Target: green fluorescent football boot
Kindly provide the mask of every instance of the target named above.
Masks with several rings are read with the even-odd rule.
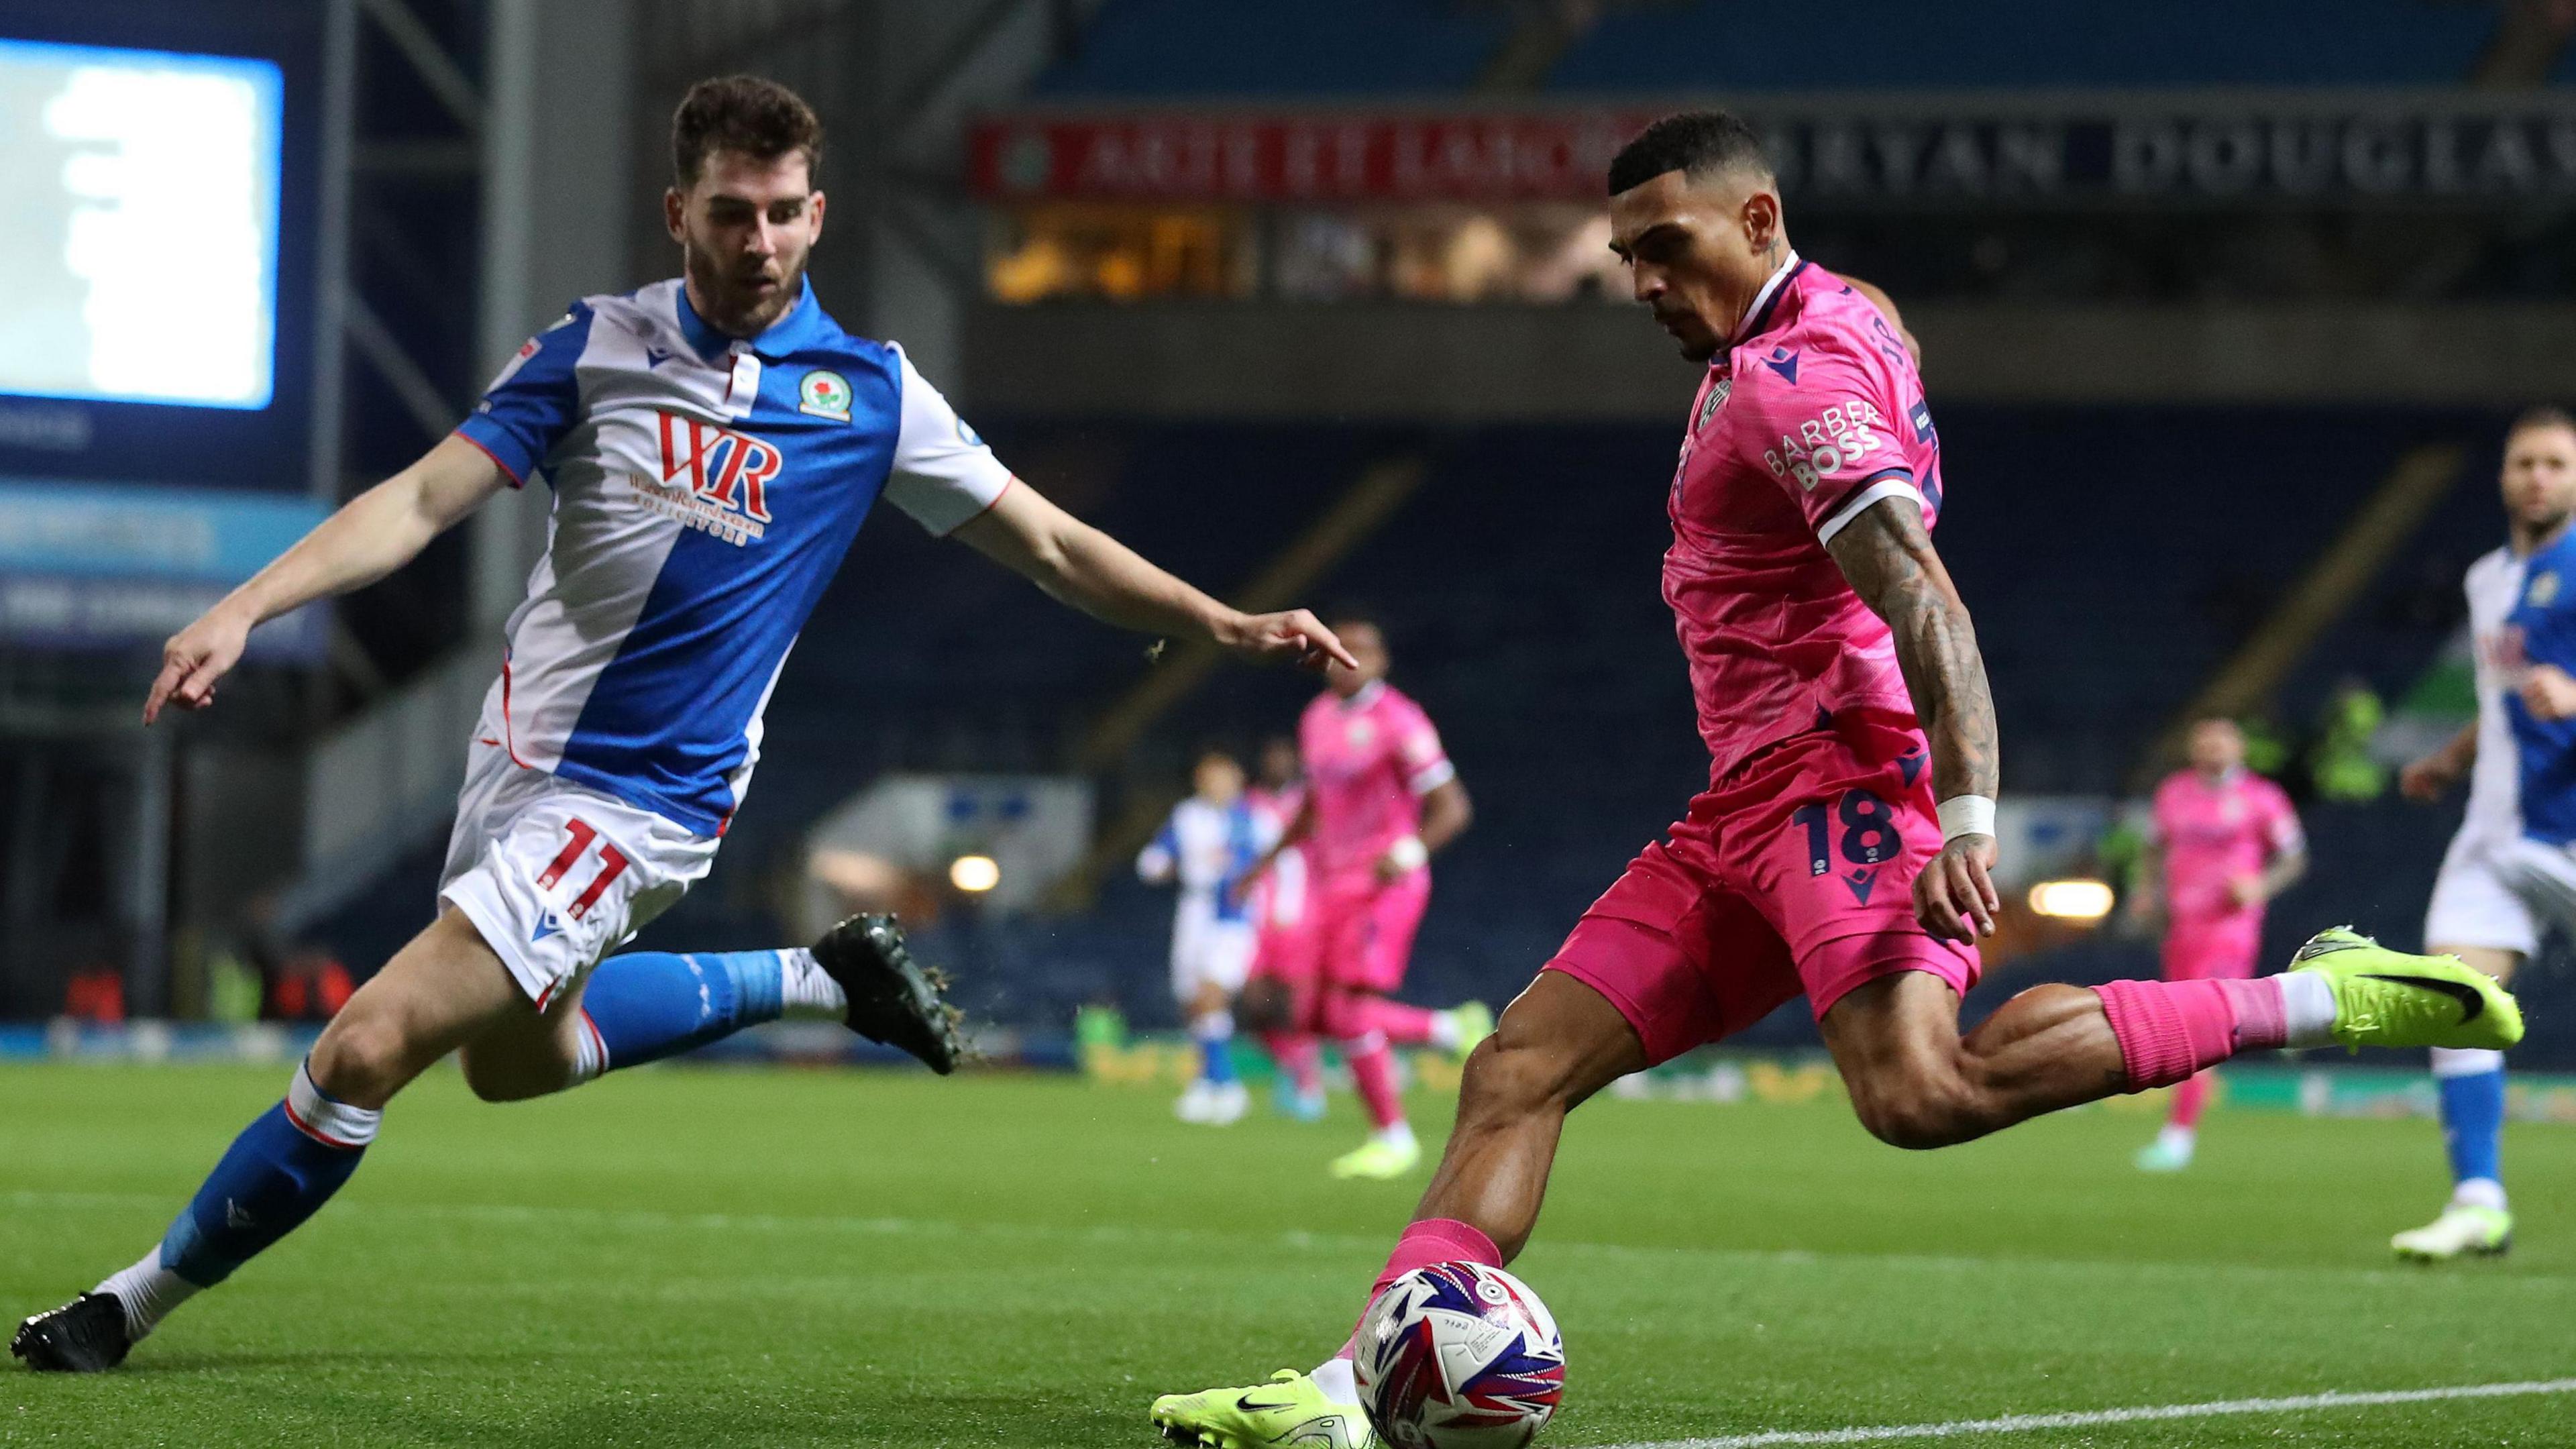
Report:
[[[1149,1413],[1152,1425],[1175,1444],[1221,1449],[1377,1449],[1379,1441],[1358,1409],[1333,1401],[1307,1374],[1281,1369],[1263,1386],[1215,1389],[1187,1395],[1165,1395],[1155,1400]]]
[[[2490,977],[2451,956],[2411,955],[2390,950],[2346,926],[2318,932],[2293,956],[2292,969],[2322,976],[2333,994],[2337,1013],[2330,1035],[2347,1046],[2508,1049],[2522,1039],[2524,1027],[2518,1002]]]
[[[2399,1258],[2417,1262],[2444,1262],[2467,1256],[2499,1256],[2511,1249],[2513,1218],[2501,1209],[2472,1204],[2453,1203],[2431,1225],[2395,1234],[2390,1245]]]
[[[1495,1015],[1487,1005],[1479,1001],[1470,1001],[1452,1009],[1449,1014],[1457,1023],[1460,1037],[1454,1054],[1462,1060],[1474,1050],[1476,1046],[1493,1033],[1495,1026]]]
[[[1368,1142],[1336,1159],[1329,1169],[1335,1179],[1390,1180],[1406,1176],[1420,1164],[1422,1153],[1418,1144],[1407,1142],[1399,1143],[1373,1137]]]

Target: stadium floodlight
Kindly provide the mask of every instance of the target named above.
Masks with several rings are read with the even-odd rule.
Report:
[[[956,858],[949,868],[949,880],[954,887],[963,892],[979,894],[993,890],[1000,883],[1001,873],[998,864],[992,857],[980,854],[966,854]]]
[[[2080,878],[2039,882],[2031,888],[2028,899],[2030,907],[2038,915],[2080,921],[2097,921],[2107,916],[2113,907],[2115,896],[2111,886],[2100,880]]]

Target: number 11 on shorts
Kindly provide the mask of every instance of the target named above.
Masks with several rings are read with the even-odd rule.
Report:
[[[552,890],[598,837],[597,829],[579,818],[571,818],[565,824],[567,842],[535,881],[540,890]],[[628,858],[612,844],[600,842],[600,871],[565,910],[571,919],[580,920],[608,887],[629,865]]]

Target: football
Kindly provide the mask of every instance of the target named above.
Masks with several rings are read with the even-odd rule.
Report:
[[[1562,1397],[1565,1363],[1560,1334],[1548,1309],[1525,1283],[1498,1267],[1450,1261],[1417,1269],[1395,1280],[1371,1304],[1362,1322],[1353,1363],[1363,1407],[1381,1440],[1395,1449],[1517,1449],[1530,1443],[1552,1416]]]

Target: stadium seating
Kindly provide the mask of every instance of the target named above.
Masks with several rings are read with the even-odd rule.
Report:
[[[1473,8],[1423,0],[1303,0],[1293,7],[1257,0],[1112,0],[1085,32],[1078,56],[1041,77],[1033,90],[1038,97],[1093,94],[1149,96],[1188,94],[1255,98],[1280,95],[1384,93],[1464,89],[1507,32],[1503,7]]]
[[[2422,0],[2366,0],[2325,8],[2309,0],[2184,0],[2160,6],[2069,6],[1998,0],[1932,7],[1898,0],[1821,0],[1773,15],[1727,0],[1614,4],[1558,58],[1543,82],[1551,92],[1704,92],[2063,88],[2074,78],[2094,87],[2445,85],[2465,78],[2496,23],[2495,6]],[[1109,0],[1073,57],[1041,78],[1037,94],[1118,96],[1438,93],[1465,89],[1504,41],[1510,7],[1420,0],[1331,0],[1288,7],[1243,0]],[[2576,56],[2560,65],[2557,82],[2576,82]]]
[[[2181,0],[2142,6],[2071,6],[1995,0],[1928,6],[1897,0],[1822,0],[1798,7],[1787,24],[1727,0],[1700,0],[1689,5],[1615,8],[1548,76],[1551,89],[1689,91],[2015,88],[2082,84],[2107,87],[2448,84],[2465,76],[2495,21],[2492,7],[2403,0],[2361,0],[2332,7],[2333,24],[2312,0]]]

